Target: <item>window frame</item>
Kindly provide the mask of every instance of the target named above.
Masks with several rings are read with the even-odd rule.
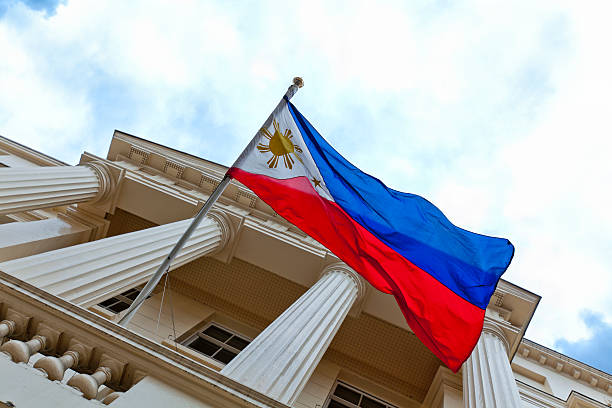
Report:
[[[382,404],[387,408],[398,408],[398,407],[371,394],[347,383],[341,380],[337,379],[332,388],[324,404],[323,403],[323,408],[328,408],[332,401],[342,404],[348,408],[362,408],[359,404],[362,400],[364,396],[375,401],[376,402]],[[338,386],[339,385],[360,394],[360,398],[357,405],[343,399],[335,395],[335,392]]]
[[[104,311],[118,315],[126,311],[131,305],[135,301],[124,295],[132,291],[136,291],[137,293],[136,298],[140,293],[143,287],[134,287],[115,295],[110,297],[95,304],[95,306],[102,308]],[[101,304],[110,300],[111,299],[116,299],[116,302],[112,303],[111,306],[121,302],[128,304],[128,307],[120,311],[115,311],[109,308],[110,306],[105,306]],[[149,295],[147,299],[150,297]]]
[[[237,355],[244,349],[240,350],[226,343],[235,337],[236,337],[249,343],[245,347],[245,348],[254,340],[235,330],[214,321],[210,321],[201,328],[196,331],[196,332],[179,342],[179,344],[194,352],[196,352],[214,360],[219,363],[224,365],[228,364],[214,357],[223,350],[229,351]],[[220,348],[211,355],[209,355],[197,349],[190,347],[190,344],[196,340],[196,337],[214,344],[216,346]],[[217,339],[204,333],[207,329],[214,326],[231,334],[231,336],[224,342]]]

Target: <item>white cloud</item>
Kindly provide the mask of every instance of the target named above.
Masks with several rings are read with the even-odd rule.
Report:
[[[571,340],[589,335],[578,313],[588,308],[610,319],[610,234],[612,227],[610,180],[612,175],[608,93],[612,91],[609,75],[612,63],[606,42],[611,35],[604,10],[577,3],[476,1],[462,5],[433,5],[429,2],[398,3],[344,2],[261,3],[245,6],[221,3],[120,2],[68,1],[49,16],[14,2],[0,21],[0,70],[0,133],[72,163],[84,149],[104,156],[112,130],[117,128],[224,163],[230,163],[277,102],[293,74],[303,74],[307,85],[294,100],[320,131],[347,157],[395,188],[422,194],[438,205],[456,224],[480,232],[508,237],[517,245],[517,254],[506,278],[544,297],[527,335],[550,346],[559,335]]]

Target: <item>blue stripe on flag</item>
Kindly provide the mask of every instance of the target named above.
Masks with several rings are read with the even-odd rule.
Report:
[[[514,247],[507,239],[491,237],[473,233],[455,226],[432,203],[417,195],[401,192],[388,188],[379,180],[359,170],[334,150],[298,110],[288,101],[289,109],[319,170],[329,191],[338,205],[342,207],[351,217],[388,246],[425,271],[454,292],[476,306],[485,309],[501,275],[505,272],[514,254]]]

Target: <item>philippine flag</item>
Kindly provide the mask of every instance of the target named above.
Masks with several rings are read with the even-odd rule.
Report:
[[[360,171],[330,146],[289,100],[285,97],[228,172],[229,176],[248,187],[280,215],[319,242],[359,273],[376,288],[395,297],[409,325],[422,342],[451,369],[456,372],[471,353],[481,333],[486,308],[498,282],[513,258],[514,247],[508,240],[476,234],[454,226],[435,206],[420,196],[390,189],[377,179]]]

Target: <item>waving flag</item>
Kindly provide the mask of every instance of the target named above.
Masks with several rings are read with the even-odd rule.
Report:
[[[321,243],[378,289],[395,297],[409,325],[422,342],[449,367],[456,372],[471,353],[481,333],[485,310],[501,275],[506,271],[515,250],[509,240],[480,235],[456,227],[432,204],[420,196],[390,189],[377,179],[359,170],[335,151],[285,97],[229,171],[228,175],[243,183],[284,218]]]

